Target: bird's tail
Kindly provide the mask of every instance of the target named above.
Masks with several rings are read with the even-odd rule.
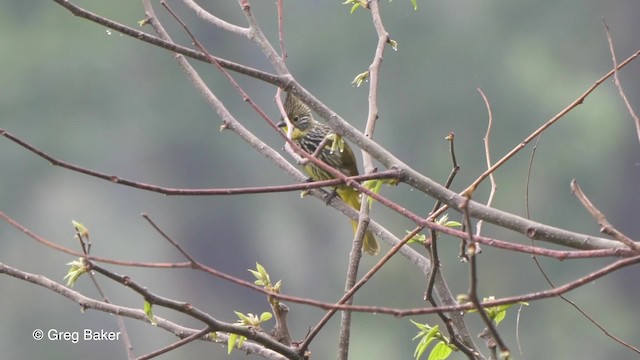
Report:
[[[363,242],[363,249],[367,254],[372,255],[377,255],[379,251],[379,245],[376,239],[371,231],[367,230],[364,237]],[[352,225],[354,233],[355,233],[357,229],[358,221],[351,220]]]
[[[359,193],[350,187],[338,187],[337,192],[341,199],[351,207],[359,211],[361,205]],[[379,245],[374,235],[371,231],[367,230],[364,236],[363,243],[363,249],[367,254],[372,255],[377,255],[379,251]],[[351,221],[354,235],[357,229],[358,222],[354,220]]]

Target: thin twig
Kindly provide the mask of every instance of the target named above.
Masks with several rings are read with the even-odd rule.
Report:
[[[440,263],[437,248],[438,231],[432,230],[430,231],[431,237],[431,241],[425,245],[428,249],[430,248],[429,256],[432,263],[432,270],[429,275],[425,289],[424,298],[425,301],[434,301],[433,305],[435,306],[435,301],[433,298],[432,293],[433,287],[437,272],[440,271]],[[459,172],[460,167],[457,163],[455,153],[454,140],[455,136],[453,132],[450,132],[445,139],[449,141],[449,147],[452,163],[452,168],[445,184],[445,188],[449,188],[455,176]],[[433,213],[439,209],[442,203],[437,200],[429,214]]]
[[[614,83],[630,115],[634,122],[639,142],[640,142],[640,119],[629,102],[620,82],[618,74],[618,67],[612,37],[610,33],[610,30],[603,16],[602,20],[604,25],[605,31],[607,38],[614,68]]]
[[[611,225],[606,218],[603,213],[598,210],[583,192],[579,185],[574,178],[571,182],[571,192],[575,195],[585,208],[597,221],[601,225],[600,231],[603,233],[611,236],[635,251],[640,251],[640,245]]]
[[[203,196],[207,195],[218,196],[248,194],[271,193],[295,191],[334,186],[342,184],[362,181],[374,179],[393,178],[398,179],[400,175],[399,171],[392,169],[377,173],[366,175],[361,175],[350,177],[344,177],[344,179],[337,179],[286,185],[236,188],[202,189],[188,189],[164,187],[156,185],[125,179],[115,175],[110,175],[89,169],[57,159],[5,130],[0,128],[0,135],[5,137],[48,161],[53,165],[118,184],[126,186],[167,195],[192,196]]]
[[[169,236],[152,220],[148,214],[142,213],[141,215],[162,237],[170,243],[186,258],[193,264],[197,264],[197,261],[192,257],[175,241]]]
[[[480,94],[486,106],[488,115],[488,121],[487,128],[485,136],[483,140],[484,144],[484,148],[487,168],[491,168],[490,143],[490,136],[493,124],[493,115],[491,105],[483,91],[479,88],[476,89]],[[493,173],[489,175],[491,187],[490,194],[487,201],[486,206],[491,207],[493,202],[494,197],[497,189],[497,185]],[[483,220],[479,220],[476,225],[476,235],[480,235],[484,221]],[[480,250],[478,247],[478,253]]]
[[[365,226],[358,226],[349,255],[349,259],[344,289],[345,293],[350,291],[356,283],[360,262],[362,255],[362,244],[366,230]],[[350,338],[351,322],[351,312],[347,310],[341,312],[340,327],[338,338],[338,354],[337,359],[342,360],[347,360],[348,358]],[[353,296],[345,301],[345,304],[351,305],[353,302]]]
[[[249,39],[258,45],[267,59],[268,59],[276,71],[287,78],[291,78],[291,76],[282,57],[277,52],[273,47],[262,31],[255,18],[251,10],[250,3],[246,0],[237,0],[242,10],[244,15],[250,26]]]
[[[280,56],[283,62],[286,62],[287,55],[284,38],[284,31],[283,0],[277,0],[277,5],[278,27],[278,33],[279,37],[280,51],[281,51]]]
[[[470,359],[474,359],[478,357],[478,353],[466,327],[463,317],[459,313],[455,313],[448,314],[444,312],[438,312],[437,314],[444,323],[450,338],[451,343],[457,347]],[[438,232],[434,230],[430,230],[431,238],[429,243],[425,245],[429,257],[432,263],[432,270],[429,274],[424,295],[424,300],[428,302],[434,307],[438,307],[438,304],[433,296],[433,290],[440,273],[441,269],[437,246],[438,238]],[[449,188],[460,169],[456,159],[454,142],[455,134],[451,131],[445,138],[449,143],[449,148],[452,164],[452,168],[448,177],[445,183],[445,188]],[[452,295],[451,301],[444,296],[452,294],[446,284],[442,275],[442,279],[438,283],[439,297],[447,303],[454,303]],[[441,201],[436,201],[430,213],[434,213],[441,205]]]
[[[510,351],[502,339],[493,323],[493,321],[484,310],[485,308],[479,299],[478,289],[477,260],[478,256],[477,243],[473,240],[476,240],[472,232],[472,227],[471,218],[466,210],[466,204],[462,204],[463,216],[469,236],[469,243],[467,253],[469,259],[470,277],[470,288],[468,294],[469,300],[477,311],[483,321],[491,336],[489,343],[489,349],[493,348],[494,341],[500,350],[504,358],[509,358]]]
[[[208,327],[206,327],[202,330],[185,337],[174,343],[157,350],[144,355],[137,358],[136,360],[144,360],[151,359],[166,353],[177,348],[192,342],[201,338],[205,335],[211,332],[211,329]]]

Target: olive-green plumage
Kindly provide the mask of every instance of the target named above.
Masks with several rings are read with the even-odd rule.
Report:
[[[288,94],[284,105],[287,116],[294,128],[292,132],[291,140],[308,153],[313,155],[322,141],[332,132],[329,126],[319,122],[314,119],[309,108],[293,95]],[[358,175],[356,160],[352,150],[346,142],[340,150],[332,150],[332,140],[328,140],[317,156],[322,161],[348,176],[354,176]],[[361,205],[359,193],[351,187],[346,185],[340,185],[335,188],[338,195],[346,204],[359,211]],[[306,174],[310,176],[314,181],[329,180],[335,176],[312,163],[307,161],[303,168]],[[370,255],[378,254],[379,246],[374,236],[370,231],[366,231],[362,249]],[[353,232],[357,230],[357,221],[352,220]],[[286,129],[286,123],[282,122],[277,125]]]

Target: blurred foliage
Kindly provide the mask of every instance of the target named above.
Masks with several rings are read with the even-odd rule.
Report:
[[[492,157],[494,161],[577,97],[612,66],[601,17],[609,23],[620,60],[638,49],[640,3],[571,0],[522,2],[467,1],[420,1],[417,12],[410,1],[381,2],[383,22],[400,50],[387,49],[381,73],[380,116],[375,138],[402,160],[441,182],[449,173],[447,133],[456,132],[456,149],[462,170],[452,186],[461,190],[485,168],[482,140],[487,122],[486,108],[475,88],[481,87],[493,106]],[[73,16],[53,2],[1,1],[0,6],[0,126],[60,159],[125,178],[171,187],[222,187],[284,184],[292,181],[230,132],[217,132],[221,122],[177,67],[171,54]],[[5,139],[0,139],[0,209],[38,233],[65,246],[78,246],[68,221],[79,217],[91,230],[94,255],[141,261],[185,261],[138,216],[145,211],[200,261],[236,276],[244,276],[257,260],[286,282],[290,293],[331,301],[341,296],[351,234],[348,221],[320,202],[299,198],[297,193],[207,198],[167,197],[123,187],[56,168]],[[551,224],[596,235],[598,227],[569,192],[569,180],[576,178],[593,202],[623,231],[636,239],[640,173],[637,141],[633,126],[611,82],[605,84],[545,134],[537,148],[529,192],[532,218]],[[288,65],[302,84],[359,128],[365,124],[368,84],[356,87],[350,82],[369,67],[377,39],[367,9],[353,12],[339,1],[286,2],[285,25]],[[75,331],[85,329],[118,331],[113,316],[89,311],[81,315],[78,306],[47,291],[1,276],[4,295],[0,301],[3,358],[122,358],[125,353],[121,343],[91,343],[35,342],[30,335],[35,328]],[[630,352],[610,340],[558,299],[532,303],[521,315],[520,337],[526,358],[629,358]],[[269,310],[262,296],[192,271],[117,269],[162,295],[189,302],[230,322],[235,309]],[[638,269],[627,269],[569,295],[612,332],[633,342],[640,326],[624,313],[633,313],[637,299],[631,280],[638,278]],[[504,296],[548,288],[527,255],[511,255],[485,247],[479,261],[482,295]],[[379,315],[356,314],[351,344],[354,358],[411,358],[413,343],[399,344],[397,338],[410,338],[415,331],[405,321]],[[424,277],[414,268],[396,258],[362,290],[356,301],[400,307],[423,306]],[[0,224],[0,261],[62,282],[69,257],[37,245],[6,224]],[[250,42],[212,28],[184,8],[179,12],[213,54],[270,71],[268,64]],[[212,66],[194,64],[236,118],[278,150],[282,141],[242,100]],[[522,152],[495,175],[499,186],[495,207],[525,215],[524,189],[531,148]],[[77,4],[133,27],[145,16],[140,3],[129,1],[82,1]],[[467,265],[457,263],[458,242],[445,236],[441,241],[444,270],[454,292],[467,291]],[[155,328],[128,321],[138,356],[176,340],[173,336]],[[606,262],[541,260],[557,284],[569,281]],[[427,213],[433,201],[401,186],[382,188],[382,194],[419,213]],[[274,88],[234,74],[255,101],[275,119],[279,117],[273,101]],[[322,314],[319,310],[290,304],[293,336],[300,339]],[[253,1],[252,8],[271,41],[278,41],[274,2]],[[336,320],[311,345],[314,358],[334,358],[336,349]],[[192,344],[163,356],[167,358],[224,357],[224,349],[206,344]],[[400,235],[412,225],[379,205],[373,205],[372,217]],[[203,2],[204,6],[228,21],[246,25],[236,2]],[[633,105],[639,107],[638,63],[619,73]],[[142,303],[137,296],[102,279],[111,301],[135,307]],[[156,9],[177,42],[188,45],[190,41],[161,8]],[[527,240],[486,224],[484,234],[514,241]],[[507,342],[515,349],[515,321],[508,319],[501,325]],[[83,276],[74,288],[98,297]],[[470,316],[471,332],[480,332],[483,326]],[[475,197],[484,200],[489,188],[483,185]],[[173,316],[172,312],[155,308],[157,316]],[[246,358],[239,351],[228,358]],[[375,259],[364,259],[365,270]]]

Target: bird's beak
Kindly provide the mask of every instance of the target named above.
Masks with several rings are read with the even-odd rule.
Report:
[[[287,123],[283,120],[282,120],[276,124],[277,127],[282,128],[285,133],[288,131]]]

